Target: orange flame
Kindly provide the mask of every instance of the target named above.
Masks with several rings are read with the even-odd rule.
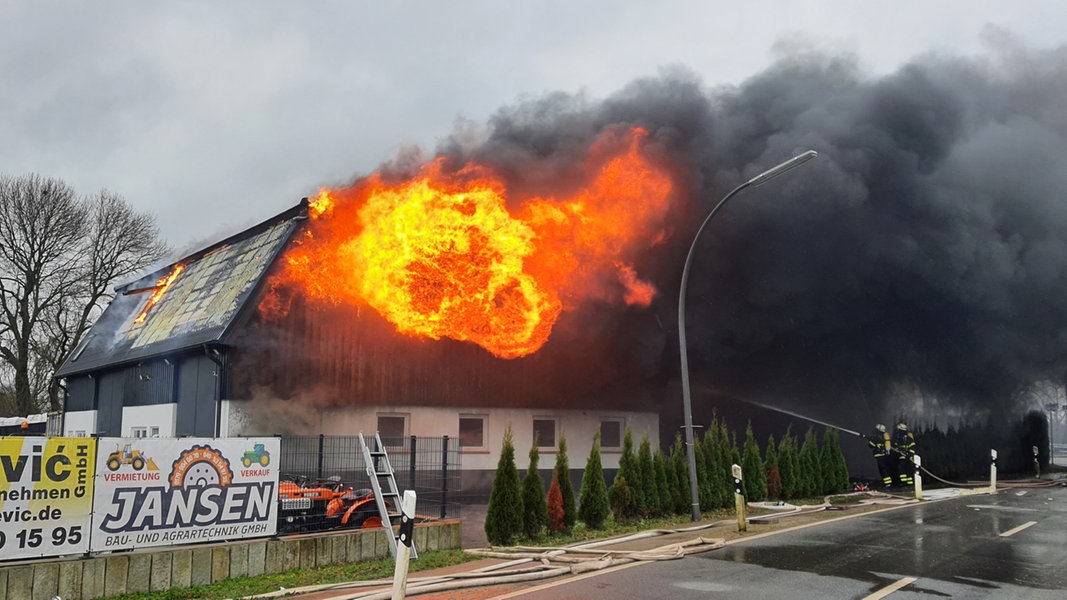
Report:
[[[166,291],[177,278],[184,269],[184,264],[176,264],[168,275],[158,280],[154,290],[140,314],[134,319],[134,323],[140,324],[144,322],[151,307],[155,305]]]
[[[672,187],[669,176],[655,167],[642,151],[648,132],[635,128],[623,135],[608,132],[594,144],[584,166],[587,177],[582,188],[566,197],[529,197],[516,203],[520,208],[510,213],[504,184],[485,167],[472,164],[450,174],[441,160],[426,164],[416,178],[397,184],[389,184],[376,174],[347,189],[324,190],[308,205],[312,223],[306,236],[288,251],[282,281],[299,287],[312,299],[371,306],[405,334],[438,339],[443,337],[476,343],[500,358],[515,358],[535,352],[545,344],[561,311],[590,299],[648,306],[656,288],[640,279],[627,259],[664,237],[663,223]],[[266,298],[260,310],[274,305]]]

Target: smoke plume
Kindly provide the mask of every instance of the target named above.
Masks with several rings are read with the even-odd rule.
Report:
[[[711,90],[681,68],[633,83],[602,102],[561,93],[503,108],[491,119],[484,136],[459,131],[438,150],[459,165],[471,160],[492,166],[516,192],[567,184],[581,156],[599,133],[617,126],[646,127],[655,149],[680,183],[667,228],[669,237],[636,262],[637,275],[655,283],[660,293],[649,309],[585,306],[560,322],[556,345],[595,329],[618,366],[643,371],[650,380],[678,380],[677,297],[682,265],[697,228],[712,206],[737,184],[809,148],[821,157],[765,185],[742,192],[715,219],[699,241],[688,290],[687,333],[694,386],[732,396],[826,404],[865,402],[874,414],[903,410],[887,403],[905,389],[931,406],[964,414],[1010,408],[1021,390],[1035,381],[1062,379],[1067,363],[1067,110],[1067,49],[1032,51],[991,30],[988,53],[974,57],[931,55],[918,58],[885,77],[865,76],[854,57],[799,50],[739,85]]]

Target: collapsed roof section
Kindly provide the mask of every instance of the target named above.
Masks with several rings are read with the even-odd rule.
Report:
[[[56,373],[55,378],[63,378],[111,366],[140,361],[161,355],[214,343],[224,343],[269,270],[307,214],[306,198],[298,205],[258,225],[200,250],[134,282],[116,288],[117,295],[79,345]]]

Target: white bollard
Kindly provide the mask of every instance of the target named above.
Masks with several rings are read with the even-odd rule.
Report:
[[[415,509],[416,503],[416,492],[412,490],[405,490],[401,503],[401,519],[392,592],[392,600],[404,600],[406,593],[406,587],[411,551],[414,543],[413,538]],[[392,531],[386,531],[387,535],[392,535]]]
[[[747,502],[744,495],[742,467],[734,463],[731,470],[734,479],[735,493],[735,510],[737,514],[738,531],[743,532],[747,531]]]
[[[915,497],[918,501],[923,499],[921,470],[921,457],[917,454],[912,456],[912,461],[914,465],[914,483]]]
[[[997,466],[996,462],[997,458],[997,449],[991,449],[990,479],[990,493],[996,493],[997,489]]]

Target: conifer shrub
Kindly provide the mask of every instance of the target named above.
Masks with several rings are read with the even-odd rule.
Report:
[[[781,482],[781,495],[783,499],[793,499],[801,497],[799,481],[799,468],[796,443],[790,427],[786,432],[779,445],[778,466]]]
[[[732,506],[733,502],[732,479],[730,475],[730,466],[726,465],[721,440],[721,428],[715,415],[703,439],[703,448],[708,481],[708,501],[701,504],[710,508]]]
[[[572,529],[577,520],[577,510],[574,490],[570,475],[569,460],[567,452],[567,446],[565,437],[561,435],[556,456],[554,474],[558,478],[564,516],[564,524],[566,530]]]
[[[624,523],[632,521],[636,515],[635,508],[632,501],[632,491],[626,480],[625,476],[617,474],[608,493],[609,504],[613,515],[617,523]]]
[[[510,426],[505,430],[501,453],[493,480],[484,527],[487,539],[492,545],[511,545],[517,535],[523,531],[523,516],[522,491],[515,460],[512,432]]]
[[[567,528],[564,517],[565,513],[561,488],[559,481],[558,473],[553,472],[553,477],[549,489],[546,501],[546,505],[548,521],[547,527],[550,534],[556,534],[565,531]]]
[[[601,529],[610,511],[600,453],[600,433],[598,429],[594,436],[593,444],[582,477],[578,511],[578,517],[591,529]]]
[[[659,495],[656,483],[656,477],[649,436],[646,432],[639,447],[637,464],[642,488],[639,495],[641,504],[637,507],[639,515],[644,518],[659,514]]]
[[[840,436],[836,430],[828,428],[824,433],[822,444],[822,467],[825,474],[823,494],[835,494],[845,492],[849,487],[849,475],[845,458],[840,443]]]
[[[764,470],[767,480],[767,499],[775,501],[781,500],[781,480],[778,468],[779,459],[777,446],[773,435],[770,435],[766,443],[766,452],[764,458]]]
[[[673,512],[673,505],[671,477],[667,468],[665,455],[657,449],[653,456],[653,461],[656,480],[656,492],[658,492],[658,503],[659,509],[656,516],[667,516]]]
[[[713,502],[714,488],[712,484],[712,479],[714,475],[714,471],[709,467],[706,450],[708,442],[708,438],[705,434],[704,438],[698,437],[694,437],[694,452],[697,478],[698,500],[701,506],[713,506]]]
[[[630,491],[629,498],[633,505],[625,511],[627,515],[638,514],[642,503],[641,482],[637,453],[635,452],[631,429],[628,425],[625,430],[622,449],[619,462],[619,469],[615,477],[624,476]]]
[[[806,433],[799,453],[800,465],[800,476],[799,480],[802,487],[802,497],[810,497],[820,494],[822,490],[821,463],[817,438],[813,427],[809,427]]]
[[[743,483],[746,499],[755,502],[760,502],[766,499],[767,493],[767,484],[763,461],[760,455],[760,450],[755,439],[751,423],[748,423],[745,435],[744,447],[741,465],[743,473]]]
[[[735,464],[741,465],[741,454],[737,442],[736,432],[728,431],[724,422],[723,429],[724,433],[723,438],[729,440],[728,444],[725,448],[725,453],[727,457],[727,466],[729,467]]]
[[[545,490],[538,470],[539,456],[536,439],[529,453],[529,465],[523,483],[523,531],[528,538],[536,538],[540,536],[548,521]]]
[[[772,463],[767,469],[767,481],[768,499],[775,501],[779,501],[781,498],[781,483],[777,465]]]
[[[683,515],[689,513],[690,501],[690,489],[687,459],[680,433],[676,438],[670,456],[670,467],[674,474],[674,489],[672,495],[674,499],[674,511],[678,514]]]

